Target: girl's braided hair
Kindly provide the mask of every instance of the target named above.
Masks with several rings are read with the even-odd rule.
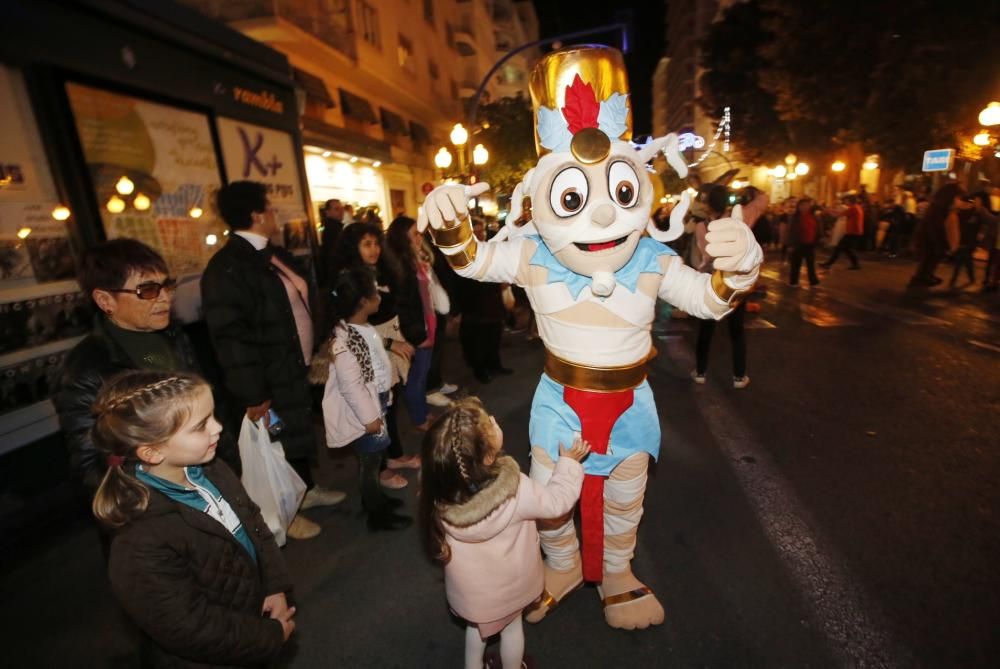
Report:
[[[113,376],[102,388],[92,408],[96,420],[91,430],[91,437],[96,447],[106,455],[109,466],[93,500],[92,509],[99,520],[113,527],[120,527],[145,511],[149,496],[149,490],[131,475],[131,464],[137,459],[136,452],[140,446],[161,444],[169,440],[189,419],[193,398],[200,392],[211,389],[201,377],[191,373],[132,370]]]
[[[438,514],[438,507],[465,503],[477,493],[495,480],[500,469],[496,463],[486,464],[487,456],[494,451],[494,428],[480,400],[473,396],[454,403],[431,427],[424,438],[422,456],[420,512],[426,549],[432,559],[447,563],[451,557]]]

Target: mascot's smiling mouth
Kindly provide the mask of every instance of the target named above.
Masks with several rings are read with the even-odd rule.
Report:
[[[594,252],[601,251],[617,247],[626,242],[628,238],[628,235],[616,239],[604,242],[584,243],[580,243],[574,242],[574,246],[585,252]]]

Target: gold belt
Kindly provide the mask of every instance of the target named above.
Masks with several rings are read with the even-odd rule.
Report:
[[[636,363],[617,367],[598,367],[583,365],[565,360],[546,350],[544,370],[547,375],[559,384],[581,390],[596,392],[618,392],[635,388],[646,379],[646,363],[656,355],[657,351],[654,346],[646,358]]]

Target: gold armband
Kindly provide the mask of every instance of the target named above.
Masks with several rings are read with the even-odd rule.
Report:
[[[455,221],[445,221],[446,227],[439,229],[430,228],[431,237],[435,245],[439,248],[446,249],[460,247],[473,238],[473,233],[470,216],[466,215]]]
[[[728,305],[735,306],[750,291],[736,289],[728,285],[724,280],[725,276],[725,272],[717,270],[713,272],[711,279],[711,286],[714,293],[723,301]]]
[[[476,238],[470,238],[467,246],[456,253],[452,254],[445,254],[446,258],[453,269],[459,270],[469,266],[475,260],[477,252],[478,244]]]

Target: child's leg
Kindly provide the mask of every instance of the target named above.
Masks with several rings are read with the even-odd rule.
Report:
[[[502,630],[500,644],[500,654],[502,662],[502,666],[506,669],[520,669],[524,653],[524,637],[522,620],[522,616],[518,615],[507,627]]]
[[[473,624],[469,624],[466,629],[465,660],[465,669],[482,669],[483,665],[483,657],[486,646],[486,642],[481,639],[478,627]],[[522,636],[522,646],[523,644],[523,634]]]
[[[379,472],[384,450],[374,453],[359,453],[360,469],[359,482],[363,506],[367,513],[376,515],[384,511],[384,502],[379,483]]]

